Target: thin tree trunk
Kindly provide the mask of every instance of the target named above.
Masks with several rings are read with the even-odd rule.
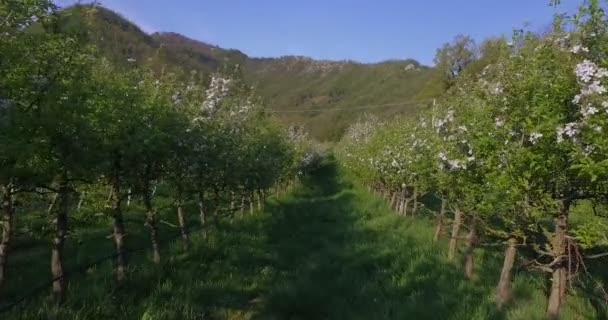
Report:
[[[57,197],[56,201],[60,204],[54,208],[56,208],[55,224],[56,229],[54,238],[52,243],[51,260],[51,270],[53,281],[52,288],[52,292],[56,302],[60,303],[64,301],[67,286],[62,264],[65,239],[67,235],[68,227],[69,195],[69,188],[66,174],[62,174],[59,184]]]
[[[144,196],[144,203],[146,210],[146,224],[150,230],[151,239],[153,254],[153,262],[156,264],[160,264],[161,258],[160,259],[159,238],[159,232],[157,220],[157,216],[152,204],[152,194],[150,188],[146,188]]]
[[[128,189],[127,202],[127,207],[130,207],[131,202],[132,198],[132,189],[130,188]]]
[[[409,203],[411,200],[409,199],[405,199],[403,209],[402,215],[405,217],[407,216],[408,211]]]
[[[460,230],[461,221],[462,217],[462,213],[460,209],[456,209],[454,213],[455,215],[452,227],[451,236],[449,243],[448,260],[453,261],[454,259],[457,247],[457,242]]]
[[[402,197],[398,200],[398,204],[396,212],[398,216],[402,215],[402,214],[404,203],[405,198],[404,200]]]
[[[257,194],[257,198],[258,204],[257,202],[258,211],[262,211],[263,209],[263,202],[261,194],[261,191],[258,190]]]
[[[111,185],[110,187],[110,191],[109,189],[107,200],[106,200],[108,204],[111,200],[113,195],[113,189]]]
[[[183,241],[184,247],[188,251],[190,243],[187,226],[186,225],[184,212],[183,187],[182,185],[178,184],[177,189],[177,212],[178,224],[180,229],[180,233]]]
[[[464,258],[465,262],[465,274],[468,279],[472,279],[473,275],[474,267],[474,253],[476,238],[476,227],[473,222],[470,229],[466,239],[466,243],[465,256]]]
[[[222,226],[221,225],[220,214],[220,210],[219,206],[217,206],[214,211],[212,215],[215,225],[218,230],[220,230]]]
[[[119,283],[124,281],[126,279],[127,265],[127,261],[125,249],[125,243],[124,239],[126,234],[125,229],[124,222],[122,214],[121,209],[114,210],[114,218],[113,229],[116,254],[116,276]]]
[[[190,248],[189,247],[190,242],[188,232],[185,221],[183,203],[182,201],[179,201],[177,207],[177,213],[181,236],[186,250]]]
[[[199,200],[198,204],[199,210],[199,218],[201,226],[201,228],[203,228],[203,236],[205,239],[207,235],[206,224],[206,218],[204,200],[204,194],[203,192],[199,192]]]
[[[123,282],[126,278],[126,274],[127,264],[124,239],[125,237],[125,229],[122,208],[122,199],[120,187],[120,181],[118,177],[119,172],[117,173],[112,182],[113,192],[114,193],[112,204],[113,230],[113,235],[116,253],[116,278],[119,283]]]
[[[252,191],[249,195],[249,209],[250,215],[253,215],[254,213],[254,195]]]
[[[401,203],[400,207],[398,211],[398,214],[404,216],[407,209],[407,201],[406,197],[407,193],[407,190],[404,188],[401,192]]]
[[[79,201],[77,207],[77,211],[80,211],[83,204],[86,196],[86,192],[84,191],[80,193]]]
[[[2,236],[0,244],[0,288],[2,287],[5,281],[7,270],[6,271],[10,244],[13,231],[13,222],[14,214],[12,185],[9,183],[8,185],[4,186],[2,202]]]
[[[501,273],[499,282],[497,288],[496,303],[498,310],[502,309],[506,303],[510,300],[511,295],[512,279],[512,271],[514,264],[516,256],[517,251],[516,246],[516,239],[510,238],[508,241],[508,245],[505,251],[503,265]]]
[[[414,187],[413,192],[413,208],[412,215],[416,215],[418,208],[418,198],[417,189],[418,188]]]
[[[392,195],[391,200],[389,205],[391,209],[395,209],[394,208],[396,204],[397,194],[397,192],[392,192]]]
[[[553,266],[553,269],[550,296],[549,297],[547,311],[547,318],[551,320],[555,320],[559,319],[560,309],[565,297],[568,273],[567,266],[569,262],[566,258],[567,254],[568,242],[567,238],[568,228],[569,201],[562,201],[560,216],[555,219],[555,230],[552,242],[552,248],[553,258],[559,261]]]
[[[239,212],[241,217],[244,217],[245,211],[245,196],[244,192],[241,196],[241,200]]]
[[[235,209],[236,205],[235,201],[236,197],[236,196],[234,192],[231,192],[230,199],[230,207],[229,205],[230,211],[230,215],[234,214]]]
[[[439,240],[442,230],[443,226],[443,222],[445,215],[446,205],[447,201],[446,200],[442,198],[441,202],[441,206],[438,218],[437,219],[433,240],[435,243]]]

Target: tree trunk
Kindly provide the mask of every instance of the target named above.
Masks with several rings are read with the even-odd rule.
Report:
[[[468,279],[472,279],[473,275],[474,265],[474,253],[476,238],[476,228],[473,223],[466,238],[465,261],[465,274]]]
[[[552,248],[553,257],[557,262],[553,268],[551,287],[547,310],[547,318],[551,320],[555,320],[559,319],[560,312],[560,308],[565,297],[568,273],[567,267],[569,262],[567,259],[568,242],[567,238],[568,228],[569,201],[565,200],[561,203],[560,216],[555,219],[555,230],[552,242]]]
[[[12,185],[10,184],[4,186],[2,201],[2,236],[0,244],[0,288],[2,287],[5,281],[7,264],[10,244],[13,231],[13,220],[14,214]]]
[[[204,194],[203,192],[199,192],[199,200],[198,204],[199,210],[199,218],[203,234],[203,238],[204,236],[206,239],[207,234],[206,225],[206,218],[204,202]]]
[[[452,227],[451,236],[449,243],[448,260],[453,261],[454,259],[457,247],[457,242],[460,230],[461,221],[462,215],[462,211],[461,213],[460,209],[456,209],[454,213],[455,214],[453,223]]]
[[[236,206],[236,194],[233,192],[231,192],[230,195],[230,207],[229,205],[230,211],[230,215],[231,217],[234,213]]]
[[[407,208],[406,191],[407,193],[406,189],[403,189],[401,192],[401,204],[399,209],[398,212],[399,215],[405,215],[405,213],[407,209],[406,206]]]
[[[81,211],[80,210],[83,204],[85,199],[86,193],[85,191],[84,191],[80,193],[79,201],[77,207],[77,211]]]
[[[245,211],[245,195],[244,192],[241,196],[241,201],[240,206],[239,213],[241,217],[244,217]]]
[[[405,218],[406,217],[408,212],[409,202],[412,200],[408,199],[405,199],[404,202],[403,210],[402,214]]]
[[[124,222],[121,210],[119,209],[114,211],[114,221],[113,226],[115,247],[116,251],[116,276],[119,283],[124,281],[126,279],[127,265],[127,261],[126,256],[124,239],[126,234],[125,229]]]
[[[413,216],[417,214],[416,213],[418,209],[418,194],[417,187],[414,187],[412,191],[412,198],[411,198],[413,202],[412,214]]]
[[[249,209],[250,215],[253,215],[254,213],[254,195],[252,191],[249,195]]]
[[[146,224],[150,230],[151,239],[153,254],[153,262],[156,264],[160,264],[160,260],[159,239],[159,233],[157,219],[156,211],[153,209],[150,189],[147,187],[144,196],[144,203],[146,210]]]
[[[261,191],[258,190],[257,194],[257,198],[258,204],[257,203],[258,211],[262,211],[263,209],[263,202],[261,194]]]
[[[508,240],[508,245],[505,251],[503,265],[501,273],[499,282],[497,288],[496,303],[498,310],[502,309],[509,300],[511,296],[512,276],[512,271],[514,264],[517,250],[515,244],[516,246],[516,239],[512,238]]]
[[[185,221],[183,203],[182,201],[179,201],[177,207],[177,213],[181,236],[186,250],[189,249],[189,244],[190,244],[188,232]]]
[[[59,183],[57,199],[58,205],[54,206],[56,210],[55,225],[56,229],[54,238],[52,243],[51,260],[51,270],[53,282],[52,287],[52,292],[56,302],[60,303],[64,301],[66,288],[67,288],[62,265],[65,240],[67,235],[68,227],[69,195],[69,188],[66,174],[63,174]]]
[[[397,209],[396,211],[397,215],[402,215],[403,208],[405,199],[404,199],[401,197],[398,201]]]
[[[391,200],[389,205],[391,209],[394,209],[396,205],[397,193],[398,192],[393,192],[392,195]]]
[[[447,201],[446,200],[442,198],[440,211],[437,220],[434,233],[433,241],[436,242],[439,240],[442,231],[443,225],[443,221],[445,214],[446,205]]]
[[[132,198],[132,190],[133,189],[129,188],[127,198],[127,207],[130,207],[131,202]]]
[[[189,248],[189,244],[190,244],[188,232],[186,225],[183,204],[184,206],[183,193],[183,187],[178,184],[177,189],[177,212],[178,224],[180,229],[180,233],[183,241],[184,247],[187,251]]]
[[[119,283],[124,281],[126,278],[126,270],[127,264],[124,240],[125,236],[125,229],[121,205],[122,203],[122,198],[120,188],[120,182],[118,177],[114,177],[112,184],[114,197],[112,203],[113,231],[113,236],[115,244],[116,256],[116,276]]]

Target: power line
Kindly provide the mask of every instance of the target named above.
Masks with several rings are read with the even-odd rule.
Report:
[[[432,102],[432,99],[425,99],[423,100],[416,100],[397,103],[390,103],[378,105],[354,106],[350,107],[330,108],[317,108],[313,109],[293,110],[270,110],[267,112],[274,113],[304,113],[308,112],[329,111],[352,110],[361,110],[382,108],[391,107],[405,106],[410,105],[421,104],[427,102]]]

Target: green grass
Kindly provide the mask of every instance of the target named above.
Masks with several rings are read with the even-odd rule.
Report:
[[[383,202],[352,183],[331,164],[306,179],[291,195],[268,201],[265,212],[225,222],[210,232],[208,237],[194,236],[192,249],[185,253],[178,241],[163,251],[165,259],[163,265],[155,268],[144,254],[131,258],[131,279],[119,288],[114,284],[109,263],[87,271],[86,275],[72,279],[67,304],[55,308],[45,294],[7,315],[1,315],[3,319],[543,319],[545,304],[545,277],[529,274],[517,274],[514,284],[515,299],[504,312],[498,312],[493,305],[494,287],[499,276],[500,260],[496,254],[479,250],[476,259],[476,279],[467,281],[458,263],[451,263],[444,257],[445,243],[432,244],[432,223],[424,218],[401,218],[391,213]],[[19,269],[11,272],[18,273],[31,269],[22,284],[12,282],[10,288],[26,289],[27,285],[46,278],[47,258],[34,246],[18,259]],[[602,319],[590,303],[581,297],[569,296],[563,311],[564,319]],[[81,262],[86,256],[96,256],[107,253],[100,242],[94,247],[79,248]],[[129,241],[145,244],[147,240],[143,231],[132,235]],[[112,246],[109,240],[104,240],[106,250]]]

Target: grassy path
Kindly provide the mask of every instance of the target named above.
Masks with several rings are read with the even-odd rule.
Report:
[[[516,306],[503,314],[497,314],[493,307],[492,292],[498,273],[498,260],[479,255],[477,260],[484,264],[476,270],[478,277],[473,281],[466,281],[461,269],[443,258],[444,245],[431,243],[432,223],[423,219],[403,219],[392,214],[382,202],[352,184],[337,172],[335,166],[328,165],[309,178],[291,195],[269,202],[265,212],[224,223],[207,238],[194,237],[191,252],[185,253],[177,242],[171,249],[172,257],[158,269],[147,263],[132,263],[133,271],[131,280],[123,288],[115,288],[110,276],[111,266],[104,266],[72,284],[69,303],[58,309],[45,302],[30,304],[24,312],[11,314],[14,318],[35,319],[319,319],[543,319],[544,307],[543,293],[534,288],[542,287],[537,278],[517,278],[515,282]],[[582,319],[595,318],[589,309],[579,310],[566,307],[565,319]]]

